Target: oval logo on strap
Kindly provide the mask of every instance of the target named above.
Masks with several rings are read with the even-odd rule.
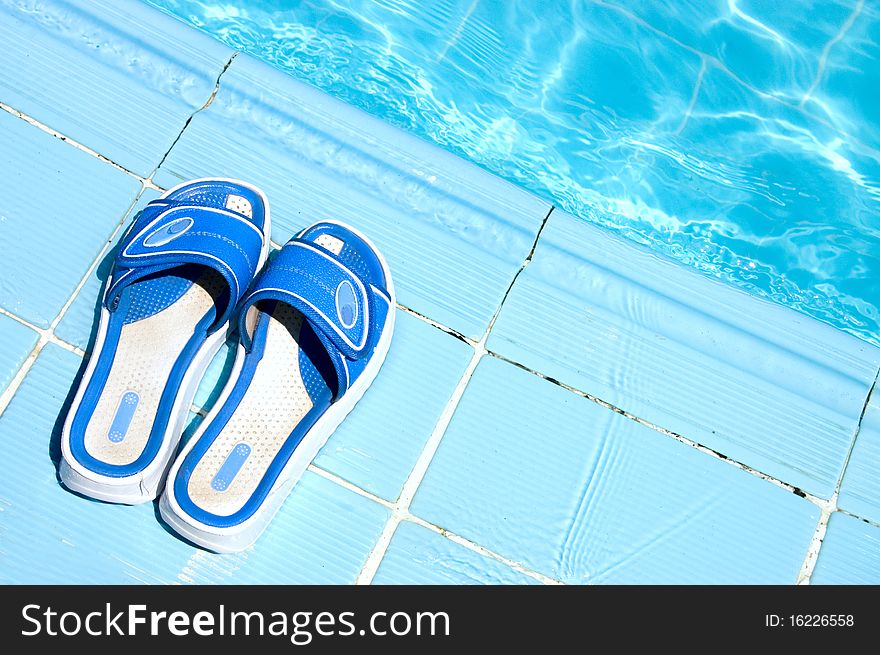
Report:
[[[189,230],[194,223],[194,219],[187,217],[184,217],[174,220],[158,228],[143,239],[143,245],[147,247],[157,247],[165,244],[181,236]]]
[[[337,312],[340,322],[345,329],[350,329],[355,325],[358,315],[358,303],[354,288],[349,281],[343,280],[336,289],[336,306]]]

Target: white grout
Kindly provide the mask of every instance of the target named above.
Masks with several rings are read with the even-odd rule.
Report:
[[[105,156],[77,141],[57,131],[40,121],[0,101],[0,109],[20,118],[29,124],[57,138],[83,152],[102,161],[136,179],[142,183],[146,182],[147,179],[111,160]]]
[[[561,585],[565,583],[528,568],[515,561],[500,555],[466,538],[439,527],[409,513],[404,519],[428,529],[448,539],[453,542],[481,555],[497,561],[524,575],[547,585]]]
[[[880,528],[880,520],[871,519],[852,512],[843,508],[838,507],[836,511],[841,515],[845,515],[858,520],[874,527]]]
[[[357,579],[357,584],[370,584],[386,552],[392,537],[404,515],[408,514],[410,504],[429,467],[455,411],[474,372],[480,359],[485,352],[485,342],[489,330],[475,349],[474,353],[465,371],[446,404],[422,451],[405,482],[398,500],[392,507],[392,514],[379,537]]]
[[[386,549],[399,523],[406,521],[416,524],[444,537],[455,543],[481,555],[500,562],[522,574],[546,584],[560,585],[562,582],[528,568],[519,563],[504,557],[478,544],[418,517],[407,511],[403,511],[396,507],[397,503],[392,503],[366,490],[315,464],[311,464],[308,470],[322,477],[327,480],[389,509],[396,515],[393,521],[388,521],[379,541],[385,544]],[[394,530],[388,528],[388,524],[393,524]]]
[[[553,210],[551,206],[536,233],[532,246],[523,263],[511,280],[482,337],[474,346],[474,354],[441,413],[434,428],[407,479],[378,540],[371,551],[357,579],[355,584],[370,584],[376,573],[400,521],[409,515],[409,508],[415,494],[425,475],[468,384],[474,373],[480,360],[487,352],[486,343],[507,297],[518,278],[532,260],[537,244]]]
[[[344,488],[383,506],[387,509],[392,509],[394,504],[350,482],[326,469],[325,469],[313,463],[309,465],[308,470]]]
[[[812,575],[815,569],[831,515],[838,510],[838,502],[841,486],[861,430],[861,426],[866,412],[870,403],[880,375],[879,369],[871,386],[866,395],[856,428],[847,451],[842,468],[837,480],[833,494],[824,506],[800,570],[797,580],[798,585],[810,585]]]
[[[644,426],[674,439],[681,443],[711,456],[759,478],[804,498],[818,506],[824,508],[827,501],[797,488],[792,485],[749,466],[677,433],[635,415],[589,393],[533,370],[517,362],[490,350],[489,355],[512,365],[563,388]]]
[[[827,531],[828,524],[831,514],[835,511],[836,499],[835,497],[821,513],[817,526],[812,537],[796,580],[796,585],[809,585],[818,559],[819,553]]]
[[[391,503],[318,466],[312,465],[308,469],[328,480],[391,510],[391,515],[358,577],[358,585],[371,582],[399,524],[404,521],[412,522],[431,530],[470,550],[500,562],[521,573],[547,584],[561,584],[559,581],[529,569],[464,538],[411,514],[408,507],[424,477],[467,386],[481,358],[487,354],[503,360],[707,454],[807,499],[822,510],[821,515],[797,580],[798,584],[808,584],[817,560],[831,514],[837,510],[837,500],[843,472],[830,501],[807,494],[780,480],[740,463],[687,438],[624,411],[597,397],[553,379],[486,349],[487,340],[500,310],[500,305],[482,338],[476,341],[402,304],[397,304],[398,309],[472,346],[474,354],[439,418],[427,442],[406,481],[397,502]],[[1,109],[140,181],[142,188],[87,271],[48,328],[42,328],[2,308],[0,313],[32,329],[39,335],[37,343],[0,396],[0,416],[4,412],[45,345],[51,342],[82,357],[85,353],[82,349],[58,337],[54,331],[77,296],[105,255],[140,197],[146,189],[165,190],[153,182],[152,176],[145,178],[127,169],[94,150],[10,106],[0,102]],[[802,107],[817,86],[831,47],[843,37],[861,11],[864,1],[860,1],[837,35],[825,46],[816,79],[801,101]],[[702,66],[689,109],[693,106],[697,90],[706,68],[706,60],[701,52]],[[532,250],[513,279],[507,292],[530,261],[534,252],[534,244]],[[219,79],[210,98],[193,115],[210,105],[219,87]],[[193,405],[194,412],[204,414],[203,408]],[[535,239],[535,246],[540,236],[543,224]],[[846,462],[851,454],[854,438]]]
[[[100,264],[111,248],[120,231],[124,229],[125,223],[144,192],[146,185],[142,181],[142,187],[122,216],[115,226],[111,234],[106,241],[97,255],[93,260],[85,274],[78,283],[74,291],[66,301],[57,315],[50,325],[50,330],[54,335],[54,330],[63,318],[69,308],[73,303],[82,289],[88,282],[94,272]]]
[[[29,354],[0,396],[0,416],[2,416],[12,399],[14,395],[18,390],[37,358],[44,345],[48,342],[48,338],[42,330],[36,345]]]

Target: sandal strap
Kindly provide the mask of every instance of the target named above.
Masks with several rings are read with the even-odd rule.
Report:
[[[373,338],[371,327],[373,310],[372,292],[355,273],[330,251],[313,243],[293,238],[287,243],[257,280],[240,309],[240,335],[245,347],[250,348],[250,336],[244,325],[248,307],[262,300],[279,300],[297,309],[339,353],[350,360],[359,360],[367,354]]]
[[[246,291],[250,281],[257,272],[264,238],[260,229],[245,217],[222,208],[188,205],[169,205],[162,201],[147,206],[132,226],[120,244],[110,285],[105,296],[105,303],[112,312],[114,300],[126,286],[148,275],[186,264],[202,265],[217,271],[230,286],[230,299],[223,311],[219,312],[215,325],[222,325]]]

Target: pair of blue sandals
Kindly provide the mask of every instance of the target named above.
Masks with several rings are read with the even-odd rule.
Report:
[[[256,541],[320,448],[372,383],[389,349],[394,323],[395,295],[388,267],[381,254],[361,233],[338,222],[323,221],[304,229],[269,258],[269,204],[262,191],[246,183],[223,179],[202,179],[179,185],[148,204],[136,218],[118,247],[111,276],[106,283],[93,351],[62,430],[60,476],[67,488],[104,501],[133,504],[151,501],[161,494],[159,508],[165,522],[188,540],[217,552],[240,551]],[[237,352],[228,382],[207,417],[178,454],[178,446],[201,375],[232,331],[238,330]]]

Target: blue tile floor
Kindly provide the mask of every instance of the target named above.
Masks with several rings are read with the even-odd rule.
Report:
[[[880,350],[790,310],[745,295],[553,208],[546,202],[349,107],[138,2],[51,0],[35,5],[0,0],[0,180],[0,436],[6,472],[0,477],[0,583],[493,583],[880,583],[880,488],[876,483],[880,447],[879,400],[870,398],[880,365]],[[244,178],[262,186],[271,198],[275,243],[317,218],[339,218],[369,233],[389,258],[399,292],[397,332],[382,373],[355,410],[328,442],[258,544],[241,554],[216,556],[182,541],[162,524],[153,505],[126,507],[94,502],[63,490],[56,475],[59,426],[88,349],[97,304],[115,240],[142,205],[179,180],[206,175]],[[229,351],[223,349],[209,369],[193,405],[190,432],[211,405],[229,367]]]

